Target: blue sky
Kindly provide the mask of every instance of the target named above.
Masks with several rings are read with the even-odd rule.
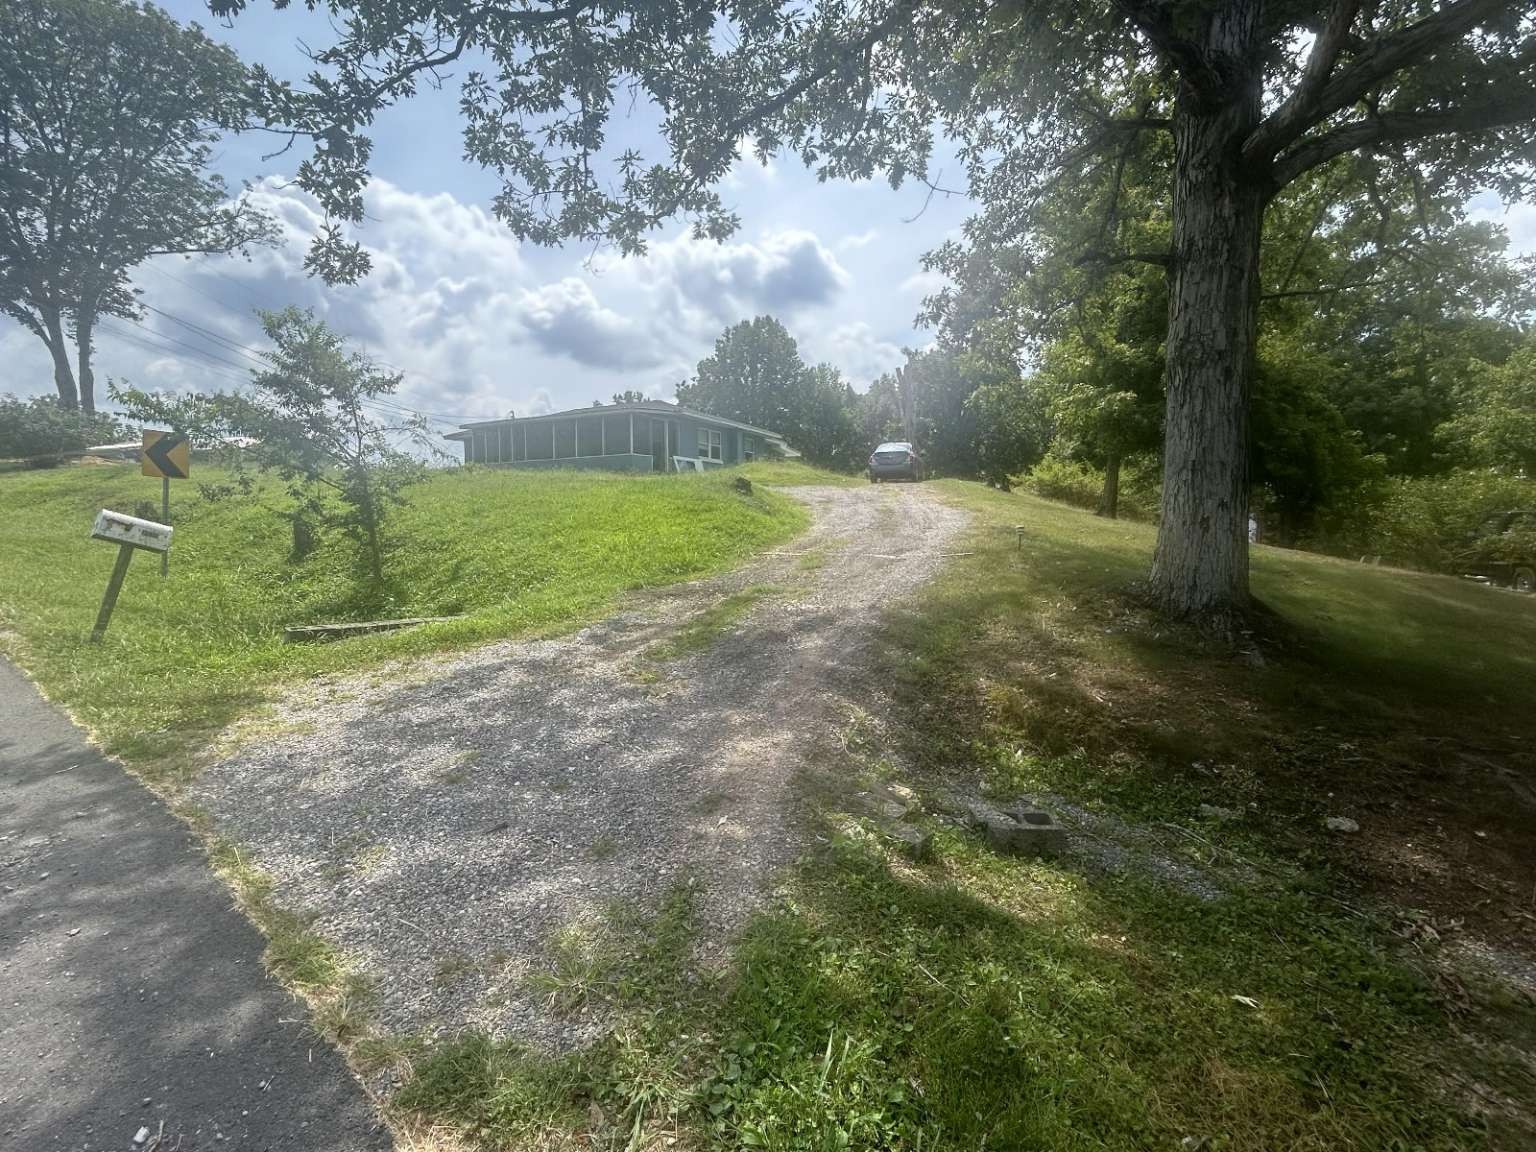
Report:
[[[885,183],[820,183],[794,160],[739,161],[721,191],[742,220],[740,232],[724,244],[692,240],[681,222],[657,233],[646,256],[626,259],[589,248],[546,249],[517,243],[486,211],[497,188],[495,177],[463,161],[456,103],[461,67],[440,91],[427,90],[383,115],[373,129],[375,177],[358,237],[374,254],[375,272],[360,285],[330,289],[302,272],[303,251],[320,220],[312,203],[286,183],[303,152],[263,159],[282,142],[264,133],[227,139],[214,163],[233,188],[250,182],[255,198],[282,222],[286,245],[242,258],[162,259],[144,266],[134,278],[150,311],[139,324],[109,320],[98,343],[97,373],[152,388],[206,390],[238,386],[253,365],[247,351],[262,344],[253,309],[295,303],[313,308],[375,357],[405,373],[401,402],[454,421],[583,405],[631,387],[668,399],[726,325],[767,311],[782,318],[809,360],[833,362],[858,389],[902,360],[901,348],[931,338],[912,323],[923,296],[939,286],[920,266],[920,255],[954,234],[973,207],[962,197],[926,199],[922,185],[892,191]],[[296,6],[281,12],[258,0],[228,28],[212,19],[198,0],[171,0],[167,9],[283,76],[299,80],[308,66],[296,43],[329,44],[332,34],[325,18]],[[50,362],[37,338],[0,318],[0,355],[7,366],[0,392],[51,393]],[[1536,251],[1536,205],[1518,205],[1508,213],[1490,196],[1474,212],[1506,224],[1516,251]],[[649,124],[615,124],[615,147],[654,145]]]
[[[169,258],[149,263],[134,278],[150,311],[139,326],[113,319],[99,341],[96,373],[168,390],[234,387],[252,364],[243,352],[200,334],[192,324],[254,349],[262,344],[253,309],[293,303],[313,307],[377,358],[405,372],[402,402],[425,411],[469,419],[582,405],[630,387],[668,398],[728,324],[768,311],[783,319],[809,361],[831,361],[859,388],[901,361],[901,348],[931,338],[912,323],[922,298],[937,285],[920,267],[920,255],[954,233],[972,208],[964,198],[935,198],[922,213],[927,190],[919,185],[893,191],[886,183],[820,183],[794,160],[740,161],[721,190],[743,225],[726,244],[691,239],[682,221],[656,233],[646,256],[630,259],[588,247],[552,249],[517,243],[487,211],[498,184],[493,176],[463,160],[457,106],[460,67],[444,85],[386,112],[373,128],[375,177],[358,237],[374,254],[375,272],[358,286],[329,289],[301,271],[305,245],[319,221],[312,202],[286,184],[303,151],[264,160],[283,141],[261,133],[227,139],[214,163],[233,188],[249,181],[257,201],[281,220],[287,244],[250,258]],[[279,13],[260,0],[227,28],[190,0],[171,0],[167,10],[283,76],[300,79],[308,66],[295,43],[325,44],[332,35],[326,21],[297,7]],[[35,337],[0,319],[0,353],[10,367],[0,391],[52,392],[47,354]],[[651,144],[648,123],[616,124],[615,146]]]

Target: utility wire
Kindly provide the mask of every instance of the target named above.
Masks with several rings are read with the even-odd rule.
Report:
[[[232,314],[245,319],[243,312],[217,297],[208,294],[189,281],[155,265],[147,265],[151,270],[196,292]],[[182,318],[174,316],[146,304],[146,308],[178,323],[197,330],[213,339],[259,356],[260,352],[202,328]],[[401,406],[413,414],[431,417],[456,424],[484,419],[460,413],[451,414]],[[417,371],[410,371],[378,358],[379,367],[408,376],[412,376],[424,382],[446,390],[446,385]],[[261,303],[241,282],[204,262],[198,270],[210,273],[229,282],[260,307]],[[373,356],[365,346],[364,351]]]
[[[143,329],[143,334],[121,329],[102,320],[97,325],[118,338],[145,349],[156,352],[176,352],[172,345],[178,345],[211,364],[228,365],[240,370],[245,370],[243,365],[237,364],[164,333],[157,332],[138,321],[132,320],[134,324]],[[379,398],[370,398],[359,403],[377,414],[397,419],[401,415],[422,416],[432,422],[432,416]],[[199,366],[200,371],[243,387],[250,384],[249,378],[242,378],[215,367]],[[437,420],[438,424],[451,424],[451,421]]]

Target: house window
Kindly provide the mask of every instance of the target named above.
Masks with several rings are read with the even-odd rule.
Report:
[[[747,462],[753,461],[756,455],[755,448],[755,438],[748,435],[743,435],[742,440],[742,452],[743,460]]]
[[[698,428],[698,458],[718,461],[722,461],[722,431]]]

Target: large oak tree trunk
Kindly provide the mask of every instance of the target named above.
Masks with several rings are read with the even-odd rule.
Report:
[[[1182,92],[1175,116],[1175,176],[1170,304],[1167,346],[1167,406],[1162,515],[1150,581],[1153,593],[1168,612],[1223,627],[1248,603],[1247,493],[1248,483],[1248,413],[1256,340],[1260,237],[1264,202],[1263,186],[1241,168],[1239,147],[1259,117],[1259,95],[1256,81],[1249,91],[1213,109]]]
[[[45,341],[53,361],[55,383],[59,398],[58,402],[62,408],[74,410],[79,408],[79,396],[69,354],[69,346],[66,340],[61,316],[57,311],[41,310],[42,323],[46,334]]]

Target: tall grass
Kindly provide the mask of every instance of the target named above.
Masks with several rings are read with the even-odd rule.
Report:
[[[563,626],[600,615],[623,593],[715,572],[796,531],[806,522],[799,505],[771,492],[738,493],[727,476],[625,476],[599,473],[460,470],[442,473],[407,492],[407,503],[387,522],[386,586],[371,588],[348,540],[330,538],[302,561],[290,562],[291,526],[286,495],[273,483],[248,496],[207,502],[191,484],[176,487],[173,504],[174,539],[168,580],[161,582],[153,555],[135,557],[105,641],[91,646],[87,637],[117,550],[87,537],[97,509],[130,510],[159,491],[131,465],[0,475],[0,644],[55,699],[92,727],[107,748],[149,769],[176,762],[285,681],[400,656]],[[404,615],[463,616],[461,620],[319,646],[283,644],[284,625]],[[200,482],[222,479],[201,468]]]

